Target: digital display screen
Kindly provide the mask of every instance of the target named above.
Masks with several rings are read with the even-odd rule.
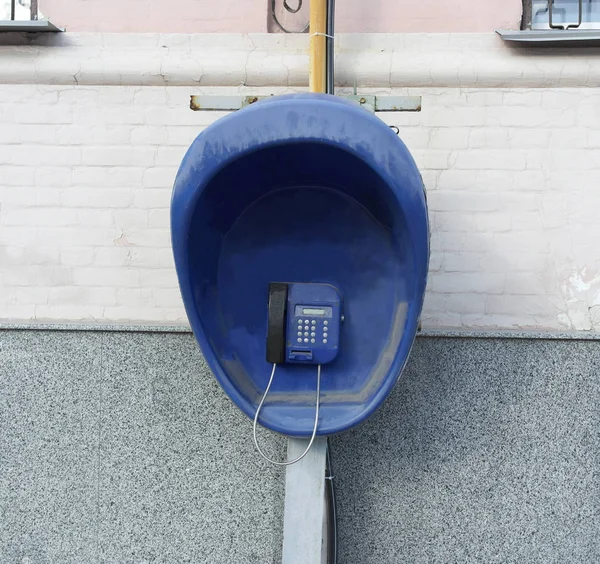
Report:
[[[302,310],[303,315],[310,315],[321,316],[325,315],[325,309],[309,308],[303,308],[303,312]]]
[[[327,317],[332,317],[332,307],[318,307],[300,306],[296,306],[295,311],[295,316],[304,316]]]

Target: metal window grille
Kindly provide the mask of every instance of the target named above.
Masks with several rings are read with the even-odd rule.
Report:
[[[589,29],[600,29],[600,0],[524,0],[524,27],[536,30],[558,30]]]

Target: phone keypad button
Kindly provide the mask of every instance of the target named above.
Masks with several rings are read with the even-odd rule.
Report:
[[[330,340],[329,329],[329,321],[322,319],[308,319],[304,318],[298,318],[294,319],[297,324],[297,342],[317,346],[327,346]]]

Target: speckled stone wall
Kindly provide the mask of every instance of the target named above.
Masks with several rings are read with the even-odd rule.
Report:
[[[0,560],[3,564],[156,563],[277,563],[280,559],[284,473],[265,464],[253,451],[250,422],[238,412],[214,381],[189,333],[82,331],[0,330]],[[600,479],[600,343],[595,340],[429,337],[418,338],[404,377],[382,409],[366,424],[332,440],[334,470],[338,496],[341,564],[521,562],[533,563],[600,562]],[[264,438],[269,446],[283,456],[283,441]]]

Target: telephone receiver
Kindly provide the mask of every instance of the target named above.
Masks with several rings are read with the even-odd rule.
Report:
[[[338,289],[329,284],[319,283],[283,283],[275,282],[269,284],[268,321],[266,360],[272,364],[286,363],[313,364],[319,365],[329,363],[335,359],[339,350],[340,327],[343,320],[341,295]]]

